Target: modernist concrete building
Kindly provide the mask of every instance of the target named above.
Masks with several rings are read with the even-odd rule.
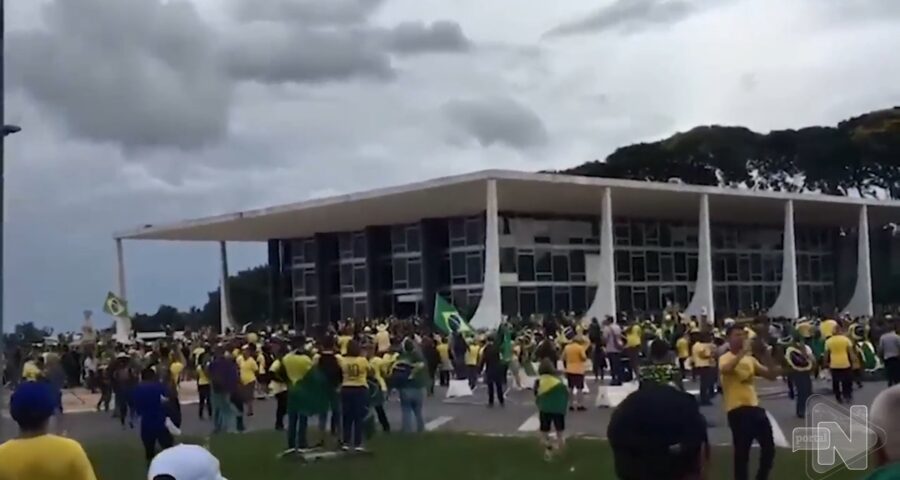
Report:
[[[690,313],[721,317],[757,308],[768,309],[771,315],[794,317],[816,309],[870,316],[873,311],[873,287],[900,270],[900,249],[891,224],[900,222],[900,202],[807,194],[793,194],[601,178],[491,170],[370,191],[163,225],[150,225],[117,234],[120,294],[125,297],[122,240],[222,241],[223,279],[227,273],[224,242],[268,242],[273,317],[291,320],[300,328],[348,317],[383,317],[389,315],[430,314],[435,293],[441,293],[470,315],[475,326],[497,325],[502,316],[574,311],[600,317],[621,312],[658,312],[670,302],[681,305]],[[223,305],[227,307],[227,289],[223,289]]]

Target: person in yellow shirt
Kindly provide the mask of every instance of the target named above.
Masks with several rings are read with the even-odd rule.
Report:
[[[767,479],[772,468],[775,454],[774,439],[771,426],[766,411],[760,407],[754,382],[757,375],[774,381],[780,373],[764,346],[759,349],[758,357],[763,359],[762,364],[751,352],[751,342],[743,328],[734,325],[727,330],[728,351],[721,355],[718,362],[723,393],[723,404],[732,433],[733,445],[733,479],[748,479],[749,453],[754,440],[760,445],[759,466],[756,478]]]
[[[208,418],[212,419],[211,388],[208,371],[208,367],[211,356],[206,348],[202,350],[195,360],[197,379],[197,386],[199,402],[198,403],[199,418],[202,420],[204,417],[204,409],[207,413]]]
[[[281,366],[281,358],[279,357],[280,347],[276,346],[275,357],[268,369],[268,390],[274,397],[276,401],[275,428],[278,432],[284,430],[284,418],[287,414],[287,379],[283,374],[283,370]]]
[[[633,379],[637,380],[639,373],[640,352],[643,342],[643,332],[639,322],[635,319],[633,324],[626,330],[626,346],[625,351],[627,356]]]
[[[676,351],[680,370],[682,378],[684,378],[686,371],[686,363],[690,355],[690,345],[687,331],[683,335],[676,340]]]
[[[437,350],[440,364],[439,367],[439,384],[445,387],[449,386],[450,376],[452,369],[452,364],[450,356],[449,344],[441,336],[435,341],[437,342],[436,349]]]
[[[836,329],[839,325],[838,322],[832,319],[826,319],[820,323],[819,328],[822,338],[826,340],[832,336],[833,336]]]
[[[19,436],[3,443],[0,447],[0,479],[7,480],[97,480],[90,461],[81,445],[74,440],[49,434],[49,421],[56,409],[59,400],[49,383],[28,381],[20,384],[10,399],[9,410],[10,414],[19,427]]]
[[[568,386],[573,395],[573,401],[570,410],[575,410],[582,411],[586,410],[583,400],[584,388],[584,380],[586,368],[587,354],[586,349],[579,335],[567,344],[563,350],[562,355]]]
[[[697,336],[698,340],[691,348],[692,369],[695,370],[700,381],[699,404],[704,406],[711,405],[711,400],[714,394],[715,385],[714,352],[714,348],[708,331],[701,331]]]
[[[244,347],[241,356],[238,361],[241,386],[241,398],[246,408],[246,412],[247,416],[254,416],[254,397],[257,374],[259,370],[258,364],[255,358],[256,347],[253,343]]]
[[[298,390],[299,384],[312,369],[314,364],[312,358],[306,349],[306,339],[302,336],[298,336],[291,339],[292,349],[278,361],[279,369],[272,375],[284,383],[288,390],[288,401]],[[299,406],[289,400],[286,407],[288,419],[287,432],[288,448],[283,454],[288,454],[298,451],[305,451],[308,447],[307,439],[308,419],[306,412],[301,411]]]
[[[349,326],[348,328],[343,329],[337,340],[340,354],[345,356],[347,353],[349,343],[353,338],[350,332]]]
[[[853,343],[847,336],[843,335],[841,325],[835,325],[832,334],[825,342],[824,366],[831,371],[833,393],[838,403],[852,402],[853,396],[853,381],[852,366],[854,351]]]
[[[391,337],[386,325],[379,325],[376,327],[377,331],[374,337],[376,348],[376,355],[381,356],[389,352],[391,345]]]
[[[370,364],[362,354],[360,346],[354,339],[347,344],[347,354],[339,360],[343,378],[341,386],[341,405],[343,438],[342,439],[342,450],[347,451],[352,447],[357,452],[365,451],[363,447],[363,424],[368,408],[368,399],[367,378]]]
[[[465,364],[467,369],[469,384],[470,388],[474,389],[476,387],[478,379],[478,369],[481,347],[475,339],[471,339],[465,355]]]
[[[22,374],[22,379],[25,381],[37,381],[42,374],[41,368],[37,364],[34,360],[29,358],[23,365]]]

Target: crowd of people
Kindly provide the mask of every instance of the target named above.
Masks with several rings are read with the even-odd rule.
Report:
[[[709,454],[706,427],[699,409],[721,394],[733,440],[735,480],[749,479],[749,451],[754,440],[761,447],[756,478],[769,478],[775,454],[772,428],[756,393],[754,377],[783,378],[796,405],[796,416],[803,418],[814,378],[829,375],[837,403],[853,402],[853,392],[868,375],[883,375],[889,387],[900,382],[900,337],[893,319],[810,318],[791,321],[758,317],[716,323],[672,311],[657,320],[585,319],[571,315],[505,320],[497,330],[476,332],[468,328],[445,332],[418,318],[379,322],[349,320],[307,333],[269,327],[253,332],[218,335],[206,330],[146,343],[126,345],[100,341],[74,348],[68,346],[18,351],[20,374],[11,379],[17,386],[10,409],[25,438],[43,438],[75,453],[71,440],[46,435],[50,416],[62,417],[62,390],[79,384],[101,393],[95,409],[109,411],[124,429],[137,427],[149,464],[160,451],[174,446],[185,413],[209,419],[211,434],[245,430],[245,418],[255,415],[254,402],[272,398],[276,404],[272,427],[285,433],[285,455],[303,454],[333,438],[339,450],[364,452],[366,440],[378,429],[388,433],[392,429],[384,408],[385,400],[395,394],[400,401],[402,432],[423,432],[425,397],[455,381],[473,387],[482,381],[488,392],[487,407],[504,406],[507,387],[533,390],[545,456],[550,461],[564,449],[567,415],[589,407],[583,396],[586,375],[613,387],[632,381],[640,387],[616,408],[607,432],[615,454],[617,475],[622,479],[699,478]],[[185,382],[196,382],[199,401],[191,414],[183,411],[178,394]],[[79,470],[64,478],[91,478],[81,452],[71,464]],[[697,398],[684,392],[688,378],[700,384]],[[2,475],[18,468],[0,460],[0,478],[27,478]],[[659,447],[658,443],[682,446],[679,456]],[[12,440],[0,448],[0,454],[15,447]],[[644,460],[643,454],[662,457],[659,462]],[[308,434],[311,422],[319,433]],[[681,477],[660,472],[685,472]]]

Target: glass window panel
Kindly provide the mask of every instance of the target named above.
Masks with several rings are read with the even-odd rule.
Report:
[[[671,226],[665,222],[660,225],[660,231],[659,242],[660,246],[667,247],[672,246],[672,237]]]
[[[354,291],[358,292],[362,292],[366,291],[366,271],[365,266],[354,268],[353,273],[353,285]]]
[[[569,289],[566,287],[562,288],[558,287],[554,287],[554,312],[568,312],[571,310],[570,293]]]
[[[631,276],[631,271],[630,252],[621,250],[615,252],[616,273],[618,279],[625,280],[630,280]]]
[[[406,282],[407,280],[408,267],[407,266],[407,259],[403,258],[394,258],[393,261],[393,267],[394,283],[401,282]]]
[[[313,272],[304,274],[304,291],[305,295],[313,296],[318,294],[318,276]]]
[[[692,280],[697,279],[698,271],[698,260],[697,255],[689,254],[687,258],[688,264],[688,278]]]
[[[582,313],[586,311],[588,303],[587,302],[586,292],[586,288],[582,286],[572,286],[571,289],[571,309],[578,313]]]
[[[483,244],[483,233],[482,222],[478,219],[468,219],[465,226],[466,244],[471,246]]]
[[[364,299],[362,302],[357,301],[354,305],[354,318],[363,319],[367,318],[367,303]]]
[[[750,259],[748,255],[745,254],[740,257],[738,265],[738,269],[739,277],[740,281],[750,281]]]
[[[616,223],[614,228],[615,244],[618,245],[626,246],[630,244],[630,230],[629,225],[626,221],[621,223]]]
[[[537,311],[546,314],[555,313],[553,310],[553,293],[551,287],[539,287],[537,290]]]
[[[751,256],[751,274],[756,275],[762,275],[762,255],[759,253],[753,253]]]
[[[304,242],[303,250],[303,254],[304,262],[315,262],[316,256],[316,242],[312,240],[308,240]]]
[[[351,256],[353,247],[351,234],[347,233],[343,233],[338,236],[340,256],[341,258]]]
[[[454,306],[459,310],[464,310],[468,308],[468,298],[466,290],[460,289],[452,291],[452,295]]]
[[[341,285],[352,285],[353,279],[353,266],[350,264],[344,264],[340,266],[340,281]]]
[[[475,255],[470,254],[466,259],[466,273],[467,283],[472,284],[476,284],[481,283],[482,271],[481,256],[480,253]]]
[[[634,289],[633,294],[633,309],[637,311],[647,311],[647,295],[646,291]]]
[[[687,261],[686,263],[687,255],[683,252],[676,252],[674,255],[675,273],[687,274]]]
[[[645,244],[644,239],[644,226],[643,222],[631,222],[630,232],[631,238],[631,245],[636,246],[642,246]]]
[[[353,238],[353,254],[354,258],[364,258],[366,255],[366,238],[365,234],[355,234]]]
[[[451,255],[451,272],[453,278],[465,277],[466,271],[466,254],[463,252],[452,252]]]
[[[552,274],[552,270],[551,255],[550,251],[545,249],[535,249],[535,271],[538,273],[543,273]]]
[[[422,288],[422,267],[420,261],[410,261],[408,265],[408,288]]]
[[[617,300],[617,304],[620,311],[625,311],[627,312],[633,310],[632,305],[631,286],[617,286],[617,293],[618,297]]]
[[[449,236],[451,241],[451,245],[458,244],[461,239],[463,244],[466,236],[465,223],[464,219],[458,218],[454,218],[449,221]],[[457,242],[453,243],[455,239]]]
[[[683,285],[675,285],[675,300],[677,304],[684,308],[688,305],[690,300],[687,286]]]
[[[552,264],[553,272],[553,280],[559,282],[569,282],[568,256],[564,255],[555,255],[552,257],[553,265]]]
[[[501,310],[503,314],[512,316],[519,314],[519,293],[517,287],[509,287],[505,286],[501,288]]]
[[[406,252],[406,243],[404,235],[405,233],[404,228],[400,226],[392,226],[391,229],[391,236],[392,252]]]
[[[537,311],[536,297],[536,293],[532,290],[520,289],[519,297],[520,307],[520,314],[525,318],[526,318]]]
[[[530,254],[520,254],[518,257],[518,277],[520,281],[535,281],[534,256]]]
[[[638,254],[632,253],[631,260],[631,265],[632,277],[633,281],[644,281],[646,272],[645,267],[645,260],[642,254]]]
[[[414,252],[419,252],[421,248],[420,228],[418,226],[408,227],[407,234],[407,251]]]
[[[651,311],[656,311],[661,310],[660,293],[660,288],[657,286],[650,286],[647,291],[648,299],[648,309]]]
[[[660,254],[656,251],[646,251],[646,260],[645,265],[647,273],[656,273],[660,272]]]
[[[341,299],[341,317],[346,318],[352,318],[354,314],[354,302],[352,298],[347,297]]]
[[[516,273],[516,249],[512,247],[501,248],[500,255],[500,273]]]
[[[573,274],[586,272],[585,267],[585,252],[582,250],[573,250],[569,252],[569,266],[570,270]]]
[[[663,281],[674,281],[674,262],[673,257],[671,253],[663,253],[660,257],[661,268],[662,278]]]

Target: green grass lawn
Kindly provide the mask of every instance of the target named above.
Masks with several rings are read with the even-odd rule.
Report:
[[[282,480],[294,478],[332,480],[410,479],[447,480],[473,479],[512,480],[542,479],[593,480],[614,478],[612,456],[607,442],[595,440],[572,440],[563,455],[551,462],[544,462],[537,438],[505,438],[444,434],[428,434],[423,436],[383,435],[369,443],[373,455],[336,459],[307,464],[277,459],[276,454],[284,448],[284,438],[273,431],[238,435],[228,435],[213,438],[210,447],[222,464],[223,474],[230,480]],[[131,442],[85,445],[100,480],[145,480],[145,467],[140,444],[136,438]],[[806,480],[804,454],[778,449],[773,479]],[[727,447],[714,449],[711,479],[731,479],[731,450]],[[836,480],[860,479],[862,474],[843,471],[827,478]],[[752,465],[755,470],[755,452]]]

